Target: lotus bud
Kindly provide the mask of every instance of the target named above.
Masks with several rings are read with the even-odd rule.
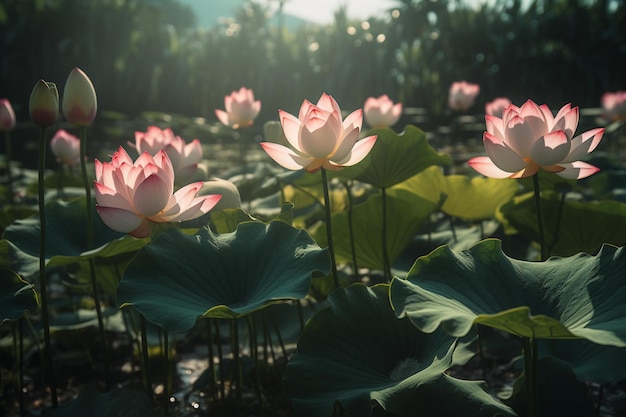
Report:
[[[31,120],[34,124],[40,127],[48,127],[55,123],[59,112],[59,96],[56,84],[39,79],[32,91],[29,103],[29,112]]]
[[[0,99],[0,131],[9,131],[14,128],[16,123],[16,119],[14,111],[10,102],[8,99]]]
[[[88,76],[80,68],[74,68],[70,73],[65,84],[62,102],[62,110],[65,117],[70,123],[79,126],[86,126],[91,124],[96,116],[97,106],[97,102],[96,93],[92,83]]]

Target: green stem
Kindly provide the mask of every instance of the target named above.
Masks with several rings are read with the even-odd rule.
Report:
[[[208,319],[214,321],[215,325],[216,335],[217,341],[218,363],[219,378],[221,401],[222,399],[222,404],[225,404],[225,393],[224,376],[223,355],[222,346],[222,342],[220,332],[219,319]]]
[[[242,404],[242,374],[240,358],[240,354],[238,320],[237,318],[234,318],[232,322],[232,339],[233,361],[233,365],[235,374],[236,384],[236,407],[238,411]],[[231,380],[231,390],[233,385]]]
[[[346,189],[348,202],[348,208],[347,212],[349,233],[351,247],[351,251],[354,273],[354,277],[357,282],[360,278],[357,261],[356,250],[356,246],[354,237],[353,218],[353,203],[351,191],[351,181],[345,181],[344,185]]]
[[[217,391],[215,381],[216,377],[214,359],[213,345],[214,341],[213,338],[212,323],[212,319],[207,319],[207,323],[208,351],[208,366],[210,377],[210,383],[209,385],[213,399],[213,400],[217,400]]]
[[[169,404],[169,400],[171,392],[171,382],[170,359],[169,335],[167,331],[163,329],[163,340],[164,374],[164,408],[167,415],[167,411]]]
[[[95,270],[95,258],[89,258],[89,267],[92,290],[92,296],[94,300],[97,317],[100,338],[103,355],[105,378],[105,385],[107,392],[111,387],[110,375],[109,356],[101,306],[100,301]],[[93,249],[94,243],[93,218],[91,194],[91,187],[89,183],[86,167],[86,126],[80,126],[80,157],[82,180],[85,190],[86,203],[87,235],[87,251]]]
[[[385,282],[391,282],[391,269],[389,257],[387,249],[387,207],[386,188],[382,186],[381,190],[382,194],[382,234],[381,238],[382,244],[383,268]]]
[[[7,196],[8,204],[12,205],[14,201],[13,188],[13,183],[11,167],[12,150],[12,146],[9,132],[5,130],[5,149],[6,159],[7,181]]]
[[[546,255],[549,256],[557,242],[559,236],[560,230],[561,220],[563,213],[566,194],[565,192],[562,192],[559,204],[554,234],[554,237],[547,251]]]
[[[146,392],[151,400],[152,398],[152,385],[150,368],[149,357],[148,339],[147,332],[147,327],[146,320],[144,316],[140,314],[140,324],[141,334],[142,344],[141,342],[142,350],[142,365],[144,372],[144,383]]]
[[[325,219],[328,245],[331,263],[331,271],[336,289],[340,287],[337,268],[335,257],[332,234],[331,219],[331,212],[329,191],[328,186],[328,182],[326,170],[323,167],[321,170],[323,191],[324,197]]]
[[[541,201],[539,179],[538,174],[533,175],[534,196],[536,204],[537,218],[539,234],[539,240],[541,261],[544,261],[546,258],[545,254],[544,239],[544,231],[543,214],[541,208]]]
[[[45,268],[46,248],[46,226],[45,203],[45,167],[47,140],[47,127],[41,127],[39,140],[38,183],[38,198],[40,229],[39,266],[39,273],[41,298],[42,318],[42,324],[44,332],[44,354],[46,383],[50,385],[52,406],[57,409],[58,404],[57,389],[54,374],[50,334],[46,272]]]
[[[18,388],[20,416],[24,416],[26,413],[25,411],[24,394],[23,388],[24,384],[23,378],[24,360],[24,329],[23,318],[18,319],[18,339],[19,337],[18,346],[19,353],[18,362]]]
[[[537,374],[536,376],[537,364],[537,343],[535,338],[523,337],[522,339],[523,343],[525,374],[525,382],[527,407],[526,414],[527,417],[536,417],[536,397],[537,393],[536,388]]]

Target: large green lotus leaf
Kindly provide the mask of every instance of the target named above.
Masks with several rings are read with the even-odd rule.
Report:
[[[347,167],[340,171],[335,172],[334,175],[350,178],[365,182],[380,188],[388,188],[409,178],[432,165],[449,165],[451,161],[449,155],[438,153],[430,146],[423,131],[415,126],[407,125],[402,133],[398,134],[389,128],[373,129],[367,135],[378,135],[376,143],[365,159],[355,166]]]
[[[571,417],[593,417],[597,414],[589,398],[587,386],[578,380],[567,363],[553,357],[545,357],[538,360],[537,364],[536,397],[536,411],[535,416],[540,417],[566,416]],[[504,401],[514,409],[518,416],[527,416],[531,414],[527,412],[527,403],[525,374],[516,380],[511,396]]]
[[[431,202],[405,190],[398,190],[390,189],[386,194],[387,214],[386,231],[387,239],[387,251],[390,261],[394,262],[413,238],[429,215],[438,208],[438,204]],[[378,193],[372,196],[364,203],[356,205],[352,208],[352,228],[358,265],[362,267],[378,269],[383,269],[382,242],[382,226],[383,222],[382,201],[382,194]],[[352,262],[352,245],[350,237],[350,227],[348,210],[333,215],[331,224],[333,233],[333,240],[335,255],[339,262]],[[323,246],[327,244],[326,228],[318,228],[314,233],[315,240]]]
[[[287,299],[299,299],[306,295],[309,288],[312,272],[317,270],[328,274],[330,261],[327,251],[317,246],[309,234],[279,221],[267,224],[260,222],[245,222],[240,224],[234,233],[216,234],[208,228],[203,228],[195,235],[186,235],[175,229],[166,230],[157,236],[154,241],[141,249],[127,267],[117,290],[117,301],[120,306],[132,305],[150,321],[171,332],[181,332],[191,329],[198,317],[225,318],[236,318]]]
[[[316,313],[307,324],[298,344],[297,351],[287,365],[282,384],[292,402],[297,416],[331,416],[336,400],[352,416],[366,416],[371,414],[372,401],[375,401],[387,411],[399,416],[413,416],[416,410],[436,410],[439,416],[465,416],[494,415],[498,411],[511,416],[508,408],[492,399],[479,382],[460,381],[443,374],[452,364],[463,364],[472,356],[466,344],[457,344],[457,340],[440,331],[429,334],[421,333],[407,320],[397,320],[388,302],[388,285],[382,284],[371,287],[359,284],[335,290],[328,298],[329,307]]]
[[[419,329],[430,333],[441,326],[452,335],[461,336],[467,333],[475,323],[490,326],[521,337],[561,339],[584,338],[596,343],[617,346],[626,346],[626,286],[622,285],[626,266],[626,249],[605,245],[596,256],[582,253],[566,258],[551,258],[544,262],[519,261],[508,257],[503,253],[500,240],[488,239],[462,252],[454,252],[447,246],[440,247],[426,256],[418,258],[405,279],[394,278],[391,285],[390,298],[398,317],[408,316]]]
[[[69,201],[54,201],[46,204],[46,252],[47,266],[59,266],[77,262],[81,260],[99,256],[109,257],[122,253],[136,251],[146,243],[146,239],[135,239],[118,232],[114,231],[104,224],[96,212],[95,207],[92,207],[94,250],[87,251],[87,220],[85,202],[84,197]],[[35,215],[23,220],[17,220],[4,231],[4,238],[8,240],[19,249],[27,254],[39,258],[40,225],[39,216]]]
[[[470,177],[463,175],[444,175],[440,167],[432,166],[394,187],[406,189],[422,197],[435,202],[439,201],[441,193],[445,194],[446,198],[441,208],[442,211],[452,216],[468,220],[482,220],[492,218],[499,206],[511,200],[519,189],[517,182],[512,180],[506,181],[499,179],[480,177]]]
[[[559,256],[569,256],[579,252],[596,253],[604,243],[620,246],[626,245],[626,203],[609,200],[593,202],[564,201],[561,211],[560,206],[560,198],[556,193],[546,192],[542,193],[541,204],[544,226],[544,243],[550,250],[550,255]],[[531,240],[538,241],[539,237],[535,202],[533,193],[527,193],[500,207],[500,213],[504,220],[517,230],[520,234]]]
[[[35,290],[32,285],[20,278],[15,272],[5,268],[0,268],[0,325],[9,320],[13,321],[18,319],[26,312],[34,312],[38,309],[37,295]]]
[[[579,340],[538,340],[539,357],[548,357],[552,356],[569,364],[579,380],[584,381],[590,381],[603,384],[608,383],[615,383],[626,379],[626,348],[620,347],[597,344],[584,339]]]
[[[115,388],[110,391],[105,393],[101,393],[94,387],[90,385],[84,385],[77,398],[68,405],[64,407],[60,407],[46,412],[46,415],[52,417],[83,417],[87,416],[94,417],[159,417],[164,415],[155,410],[150,398],[143,392],[135,391],[119,388]]]
[[[14,245],[6,239],[2,239],[0,242],[0,267],[4,267],[12,270],[16,272],[21,276],[25,277],[29,277],[35,274],[39,271],[38,257],[32,256],[25,253],[20,250]]]

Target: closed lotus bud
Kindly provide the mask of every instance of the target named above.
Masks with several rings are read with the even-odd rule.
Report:
[[[59,97],[57,88],[54,83],[39,80],[33,89],[30,97],[29,106],[29,112],[31,120],[35,125],[42,127],[48,127],[55,123],[59,112]]]
[[[16,119],[14,111],[10,102],[8,99],[0,99],[0,131],[9,131],[14,128],[16,123]]]
[[[97,104],[96,92],[90,79],[83,71],[78,68],[74,68],[70,73],[67,79],[64,89],[62,103],[62,109],[64,116],[68,122],[78,126],[86,126],[91,124],[96,116]]]
[[[222,197],[214,208],[213,210],[232,209],[241,208],[241,200],[240,193],[235,184],[227,180],[216,178],[206,181],[205,181],[201,189],[198,193],[199,196],[208,195],[222,195]]]

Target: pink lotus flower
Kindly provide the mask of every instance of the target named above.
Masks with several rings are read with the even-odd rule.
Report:
[[[497,117],[501,117],[503,112],[505,108],[512,104],[509,98],[503,97],[498,97],[492,101],[485,104],[485,113]]]
[[[602,95],[602,105],[605,118],[611,121],[626,120],[626,91],[619,91],[615,92],[608,92]]]
[[[363,111],[365,120],[367,124],[374,128],[389,127],[395,124],[400,118],[402,111],[402,103],[394,104],[392,100],[386,95],[382,95],[378,98],[370,97],[365,101]]]
[[[473,106],[476,98],[480,91],[480,86],[477,84],[473,84],[466,81],[459,81],[451,84],[449,91],[448,101],[449,107],[453,110],[462,111],[466,111]]]
[[[97,203],[97,210],[104,223],[114,230],[138,237],[148,237],[153,223],[179,222],[194,219],[206,213],[219,202],[221,195],[213,195],[197,196],[197,192],[202,188],[203,182],[197,182],[186,185],[174,193],[174,172],[170,159],[162,149],[153,157],[147,152],[142,153],[134,162],[121,146],[114,154],[110,163],[103,163],[96,159],[95,164],[96,177],[95,192]]]
[[[87,75],[80,68],[74,68],[69,74],[65,84],[62,101],[62,111],[67,121],[75,125],[82,126],[86,126],[91,124],[95,118],[97,109],[97,100],[95,90],[91,81]]]
[[[599,171],[596,167],[580,160],[595,149],[599,143],[604,132],[604,128],[595,128],[573,138],[579,119],[579,107],[571,108],[570,103],[563,106],[555,117],[545,104],[539,106],[529,99],[522,107],[511,105],[505,109],[501,118],[490,115],[485,116],[487,130],[484,134],[483,140],[488,157],[474,157],[468,161],[470,166],[483,175],[495,178],[522,178],[532,176],[542,169],[568,179],[579,179],[587,177]]]
[[[181,137],[174,134],[171,128],[162,129],[156,126],[149,126],[145,132],[135,132],[135,143],[130,145],[136,148],[139,154],[147,152],[154,157],[161,150],[165,151],[170,159],[175,172],[177,181],[185,182],[193,178],[203,157],[203,152],[200,141],[196,139],[187,144]]]
[[[298,118],[284,111],[279,110],[280,120],[287,140],[291,148],[279,144],[268,142],[262,142],[261,146],[273,160],[285,168],[294,170],[304,169],[309,172],[314,173],[323,168],[329,170],[339,170],[346,166],[350,166],[358,163],[369,153],[375,143],[377,136],[370,136],[358,141],[359,132],[362,126],[362,109],[356,110],[342,120],[340,107],[332,97],[324,93],[315,106],[306,99],[301,106]]]
[[[75,136],[60,128],[53,137],[50,143],[51,152],[56,157],[58,161],[69,167],[77,166],[80,162],[80,140]]]
[[[29,112],[31,120],[34,124],[40,127],[48,127],[55,123],[59,112],[59,100],[58,89],[54,83],[39,80],[36,84],[31,93],[29,104]]]
[[[4,131],[7,132],[11,130],[15,127],[16,121],[16,117],[12,105],[8,99],[0,99],[0,131]]]
[[[220,122],[235,129],[252,126],[254,120],[259,114],[261,107],[261,103],[258,99],[255,102],[253,90],[242,87],[237,91],[232,91],[230,95],[225,96],[225,111],[218,109],[214,111]]]

